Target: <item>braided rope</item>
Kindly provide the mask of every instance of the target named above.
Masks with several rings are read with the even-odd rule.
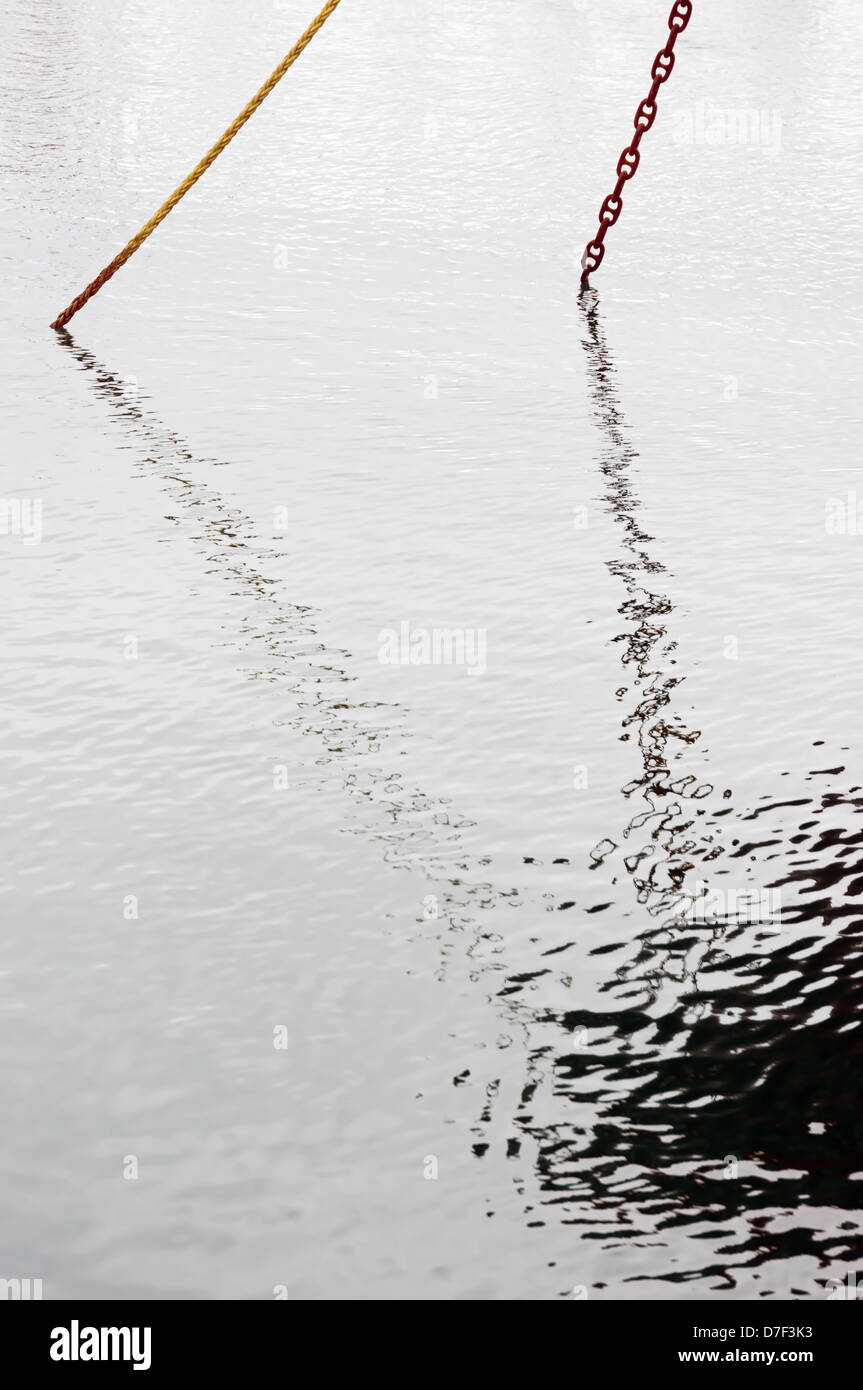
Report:
[[[62,329],[74,316],[130,258],[200,178],[254,113],[289,69],[296,61],[339,4],[341,0],[329,0],[301,37],[266,81],[213,146],[158,210],[110,263],[68,306],[50,326],[56,330]]]

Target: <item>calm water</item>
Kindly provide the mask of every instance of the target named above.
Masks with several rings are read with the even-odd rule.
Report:
[[[594,291],[580,296],[576,267],[663,35],[668,3],[486,0],[472,5],[346,0],[298,66],[167,223],[62,337],[46,325],[165,198],[290,46],[315,8],[296,0],[237,6],[225,0],[11,0],[4,21],[2,167],[12,206],[0,239],[7,307],[4,408],[2,914],[0,1017],[4,1055],[0,1277],[42,1277],[46,1296],[344,1299],[824,1298],[863,1263],[863,920],[863,745],[859,725],[861,268],[859,159],[863,11],[851,0],[734,0],[697,7]],[[474,664],[382,663],[382,632],[464,631]]]

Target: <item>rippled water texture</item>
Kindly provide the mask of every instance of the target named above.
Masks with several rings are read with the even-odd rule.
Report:
[[[863,11],[849,0],[698,3],[595,287],[580,294],[577,266],[665,31],[667,3],[345,1],[282,85],[154,237],[60,336],[46,325],[148,217],[237,112],[313,16],[301,0],[235,5],[223,0],[11,0],[4,17],[2,165],[11,209],[0,237],[6,293],[4,515],[1,1039],[4,1057],[0,1277],[42,1278],[46,1297],[512,1299],[827,1298],[863,1260],[863,1129],[861,1083],[863,757],[859,726],[861,192],[857,156]],[[474,662],[381,661],[386,632],[463,632]]]

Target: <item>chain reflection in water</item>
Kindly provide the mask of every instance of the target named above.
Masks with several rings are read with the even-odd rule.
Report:
[[[600,463],[607,506],[621,536],[621,549],[607,564],[624,589],[618,642],[625,679],[617,698],[633,700],[622,722],[624,739],[637,741],[641,771],[621,792],[637,805],[620,839],[603,838],[590,855],[594,873],[609,873],[622,854],[626,873],[611,883],[631,883],[640,909],[659,922],[630,937],[591,948],[588,931],[578,943],[587,977],[596,971],[591,956],[623,957],[599,988],[605,1006],[559,1009],[542,1005],[551,979],[526,986],[523,961],[500,993],[500,1006],[529,1032],[531,1043],[520,1101],[512,1118],[526,1151],[532,1143],[543,1206],[599,1244],[608,1266],[620,1251],[625,1282],[711,1280],[709,1288],[730,1291],[766,1263],[779,1296],[789,1296],[785,1270],[807,1268],[805,1295],[822,1295],[831,1267],[863,1258],[860,1212],[863,1207],[863,919],[854,901],[863,886],[863,798],[861,788],[841,786],[842,767],[810,770],[837,782],[819,796],[762,797],[755,808],[735,808],[730,790],[720,794],[694,774],[674,767],[701,739],[676,708],[683,679],[669,627],[674,605],[662,590],[664,567],[651,555],[632,476],[635,452],[615,395],[613,364],[602,333],[595,291],[584,290],[581,298],[593,414],[602,436]],[[751,879],[759,872],[784,905],[768,921],[713,913],[703,922],[692,916],[706,879]],[[579,977],[570,951],[565,984]]]

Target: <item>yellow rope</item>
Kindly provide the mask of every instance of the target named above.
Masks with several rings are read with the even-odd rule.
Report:
[[[254,113],[311,41],[337,7],[341,0],[328,0],[322,10],[271,75],[209,151],[150,219],[110,263],[68,306],[50,326],[54,329],[62,329],[88,301],[129,259],[210,166]]]

